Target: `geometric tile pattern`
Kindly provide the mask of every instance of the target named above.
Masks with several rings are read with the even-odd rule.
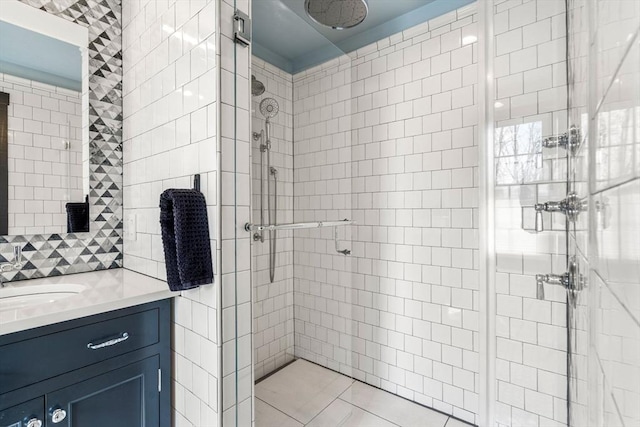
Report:
[[[19,244],[23,246],[23,268],[18,272],[0,273],[5,281],[29,279],[122,267],[122,204],[123,200],[122,99],[122,53],[121,2],[117,0],[20,0],[24,3],[88,28],[89,34],[88,52],[89,58],[89,136],[90,198],[91,231],[87,233],[65,233],[46,235],[12,236],[0,236],[0,263],[8,262],[12,256],[12,246]]]

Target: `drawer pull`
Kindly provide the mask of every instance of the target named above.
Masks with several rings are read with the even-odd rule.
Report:
[[[86,347],[92,350],[95,350],[115,345],[125,341],[129,338],[129,334],[127,332],[123,332],[120,337],[111,339],[106,341],[99,344],[88,343]]]

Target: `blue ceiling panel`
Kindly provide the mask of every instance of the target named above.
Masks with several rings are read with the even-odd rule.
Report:
[[[304,7],[304,0],[253,0],[253,34],[254,42],[253,53],[260,58],[288,72],[297,73],[367,45],[473,2],[475,0],[368,0],[369,14],[363,23],[352,28],[340,30],[336,30],[317,24],[307,16]]]

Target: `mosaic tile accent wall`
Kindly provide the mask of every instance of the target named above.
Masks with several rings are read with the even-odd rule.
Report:
[[[16,236],[0,236],[0,264],[12,259],[12,245],[23,245],[24,268],[17,272],[2,273],[2,279],[6,281],[45,277],[122,267],[122,64],[121,1],[115,0],[20,0],[25,3],[89,28],[89,90],[90,198],[92,223],[90,233]]]

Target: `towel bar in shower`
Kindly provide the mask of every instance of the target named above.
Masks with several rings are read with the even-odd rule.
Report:
[[[334,227],[355,224],[355,221],[346,219],[339,221],[321,221],[317,222],[295,223],[272,225],[263,225],[246,223],[244,229],[249,232],[251,231],[274,230],[283,230],[306,229],[329,227]]]
[[[261,225],[246,223],[245,228],[246,232],[267,230],[271,231],[278,230],[313,229],[318,228],[334,227],[334,239],[336,252],[346,256],[351,255],[351,249],[339,249],[338,240],[338,226],[350,225],[355,224],[355,221],[346,219],[341,221],[322,221],[318,222],[296,223],[272,225]],[[254,240],[257,240],[256,235],[260,235],[257,232],[254,236]]]

